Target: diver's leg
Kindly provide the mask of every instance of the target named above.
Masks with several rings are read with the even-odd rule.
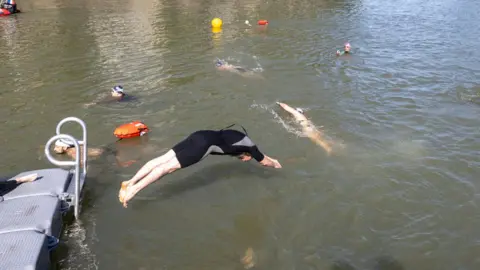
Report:
[[[126,181],[125,181],[121,184],[128,185],[133,185],[150,173],[153,169],[165,163],[166,163],[174,157],[175,157],[175,153],[173,150],[169,150],[167,153],[161,156],[151,160],[144,165],[130,180]]]
[[[181,168],[179,161],[174,156],[170,161],[159,166],[150,171],[144,178],[135,184],[127,188],[125,195],[123,199],[123,206],[127,208],[128,201],[132,199],[137,193],[149,185],[162,177],[167,174],[172,173],[177,170]]]
[[[166,174],[171,173],[181,168],[185,168],[198,162],[208,154],[210,145],[207,144],[203,132],[196,132],[172,148],[171,158],[166,162],[155,167],[151,170],[139,181],[137,180],[133,185],[131,184],[127,187],[123,196],[119,195],[121,203],[123,201],[125,208],[128,201],[135,196],[135,194],[150,184],[162,177]]]

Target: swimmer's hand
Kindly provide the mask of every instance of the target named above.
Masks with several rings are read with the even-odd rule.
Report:
[[[336,52],[337,57],[338,56],[340,55],[340,51],[338,49]]]
[[[295,109],[284,103],[279,102],[275,102],[286,111],[295,116],[298,115],[300,115],[300,113],[295,110]]]
[[[26,176],[20,177],[19,177],[15,179],[17,183],[22,183],[31,182],[35,181],[38,177],[38,175],[36,174],[31,174]]]
[[[276,102],[276,104],[280,106],[284,109],[290,106],[287,105],[287,104],[279,102]]]
[[[264,166],[271,167],[278,169],[283,167],[281,165],[278,161],[278,160],[271,158],[265,155],[263,160],[259,162]]]

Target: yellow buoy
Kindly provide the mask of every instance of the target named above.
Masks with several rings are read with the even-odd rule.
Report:
[[[214,18],[211,22],[212,27],[215,28],[219,28],[221,27],[223,23],[221,19],[219,18]]]

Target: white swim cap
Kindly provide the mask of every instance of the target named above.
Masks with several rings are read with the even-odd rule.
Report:
[[[74,147],[74,143],[68,140],[62,139],[60,139],[55,142],[55,146],[62,147],[68,147],[66,148]]]
[[[114,92],[123,94],[124,92],[124,90],[122,86],[120,85],[118,85],[112,88],[112,89]]]

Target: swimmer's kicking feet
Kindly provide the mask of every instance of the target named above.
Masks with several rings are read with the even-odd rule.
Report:
[[[228,71],[239,74],[240,75],[246,77],[256,77],[261,78],[263,77],[255,72],[255,71],[244,68],[244,67],[232,65],[223,60],[217,59],[215,63],[215,67],[219,70],[224,71]]]
[[[258,148],[246,134],[236,130],[228,129],[218,131],[212,130],[202,130],[194,132],[163,155],[148,162],[128,181],[124,181],[119,192],[119,200],[126,208],[128,203],[138,192],[165,175],[173,172],[179,169],[188,167],[198,162],[210,154],[215,155],[225,155],[234,156],[245,162],[249,161],[253,158],[264,166],[276,168],[282,168],[281,164],[276,160],[262,153]]]
[[[293,108],[286,104],[285,103],[277,102],[278,105],[291,114],[302,128],[303,133],[311,139],[315,143],[319,145],[324,148],[327,153],[330,154],[332,150],[332,148],[326,141],[323,137],[322,133],[316,129],[314,124],[309,120],[305,117],[303,110],[299,108]]]

